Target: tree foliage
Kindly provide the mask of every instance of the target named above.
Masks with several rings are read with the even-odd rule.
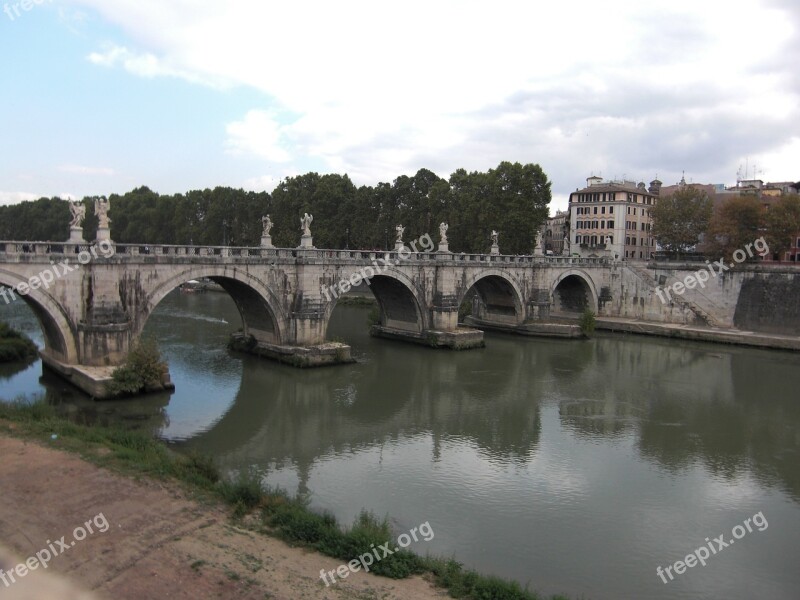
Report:
[[[800,233],[800,195],[792,194],[781,197],[768,211],[765,218],[766,231],[766,239],[771,251],[781,256],[792,246],[792,242]]]
[[[0,363],[5,362],[29,360],[35,358],[37,354],[37,349],[34,343],[26,336],[13,329],[4,322],[0,322]]]
[[[539,226],[546,219],[551,196],[550,183],[539,165],[505,162],[486,172],[468,172],[460,168],[445,180],[426,168],[411,176],[402,175],[391,182],[357,188],[347,175],[309,173],[283,179],[271,194],[221,187],[163,196],[143,186],[121,195],[110,195],[111,237],[119,243],[259,246],[262,231],[261,216],[271,214],[273,244],[279,247],[297,247],[300,237],[300,218],[306,211],[314,216],[312,231],[316,248],[384,249],[393,247],[397,224],[405,226],[404,240],[410,241],[426,234],[437,240],[440,222],[447,222],[451,250],[467,252],[488,252],[491,230],[498,230],[503,253],[531,253]],[[67,239],[70,210],[65,200],[45,199],[0,208],[0,239],[57,241]],[[94,197],[87,197],[84,236],[88,241],[95,238],[97,220],[94,214]]]
[[[672,252],[685,252],[697,244],[701,235],[707,232],[713,212],[712,202],[704,190],[690,186],[685,186],[671,195],[660,197],[651,210],[653,221],[653,235],[661,246],[666,250]]]
[[[762,235],[763,210],[760,203],[754,195],[743,195],[733,197],[719,205],[714,213],[709,227],[707,244],[709,249],[717,255],[729,258],[737,249],[741,249],[752,243]]]
[[[33,201],[23,202],[18,204],[0,207],[0,239],[9,240],[40,241],[57,241],[66,240],[69,235],[70,211],[67,202],[57,198],[43,198]]]

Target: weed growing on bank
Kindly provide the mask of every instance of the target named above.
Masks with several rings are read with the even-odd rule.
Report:
[[[166,444],[143,432],[127,430],[116,427],[87,426],[71,422],[57,415],[54,407],[41,402],[31,403],[17,401],[8,403],[0,402],[0,432],[51,442],[58,439],[58,447],[78,453],[97,464],[127,473],[143,474],[157,478],[178,480],[192,491],[220,500],[232,507],[235,518],[256,513],[261,531],[280,538],[292,544],[306,546],[327,555],[348,562],[393,540],[387,519],[380,520],[370,513],[362,512],[350,528],[341,527],[332,514],[312,512],[304,498],[292,497],[282,490],[265,488],[258,477],[246,472],[233,480],[224,480],[211,458],[195,454],[182,454],[171,451]],[[456,560],[421,556],[401,549],[373,565],[370,570],[376,574],[398,579],[417,574],[428,575],[452,597],[479,600],[543,600],[541,596],[513,582],[467,570]],[[551,600],[567,600],[561,596],[553,596]]]
[[[596,323],[595,313],[591,310],[587,308],[582,314],[579,321],[579,326],[582,333],[585,337],[590,338],[594,334]]]

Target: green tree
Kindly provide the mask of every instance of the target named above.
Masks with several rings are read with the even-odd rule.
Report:
[[[448,235],[453,250],[478,253],[489,251],[491,230],[499,230],[501,252],[508,254],[527,254],[532,252],[537,232],[548,215],[548,208],[551,198],[551,184],[539,165],[503,162],[495,169],[491,169],[486,173],[476,172],[468,173],[461,168],[451,175],[450,182],[452,194]]]
[[[793,194],[784,196],[768,209],[765,221],[766,227],[766,239],[771,252],[781,256],[793,246],[793,241],[800,232],[800,195]]]
[[[60,241],[68,239],[71,216],[68,202],[59,198],[43,198],[33,201],[26,201],[18,204],[0,207],[0,239],[26,241]]]
[[[752,195],[734,196],[727,200],[717,208],[712,217],[708,232],[708,246],[711,251],[728,259],[738,249],[743,249],[748,243],[752,243],[761,236],[761,228],[763,220],[763,210],[757,198]]]
[[[690,186],[684,186],[673,194],[659,198],[651,211],[653,219],[653,235],[661,246],[668,251],[678,253],[687,251],[698,243],[700,236],[707,232],[713,213],[712,201],[704,190]]]

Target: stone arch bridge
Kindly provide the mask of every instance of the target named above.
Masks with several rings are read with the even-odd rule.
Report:
[[[612,281],[619,264],[605,258],[486,255],[440,252],[326,250],[309,248],[290,249],[110,244],[100,253],[97,245],[48,242],[0,242],[0,284],[4,298],[26,301],[40,321],[46,342],[42,354],[44,362],[68,377],[72,368],[119,365],[142,331],[150,315],[166,295],[190,279],[210,278],[231,295],[242,317],[243,341],[258,353],[303,366],[349,361],[349,346],[325,341],[328,323],[339,296],[364,277],[378,301],[381,316],[373,331],[376,335],[419,342],[436,347],[466,348],[483,345],[483,331],[458,326],[458,310],[464,299],[474,300],[474,314],[479,324],[512,330],[532,321],[548,320],[551,315],[577,315],[587,307],[601,314],[611,297]]]

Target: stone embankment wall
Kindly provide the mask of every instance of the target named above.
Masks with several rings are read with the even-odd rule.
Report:
[[[706,263],[628,263],[612,275],[613,286],[612,301],[603,311],[604,315],[638,319],[666,323],[707,325],[789,335],[800,335],[800,268],[787,265],[740,265],[722,273],[715,267],[716,276],[710,274]],[[701,270],[710,276],[704,287],[696,286],[680,295],[671,290],[668,297],[665,289],[694,275]],[[662,302],[657,291],[667,301]]]

